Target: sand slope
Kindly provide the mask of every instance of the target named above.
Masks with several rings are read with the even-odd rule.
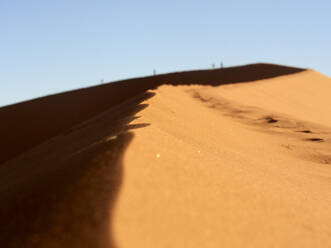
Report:
[[[134,97],[124,98],[110,107],[102,105],[105,110],[85,119],[59,135],[53,136],[3,163],[0,168],[1,195],[6,204],[2,205],[0,217],[3,223],[1,240],[6,246],[19,247],[313,247],[327,247],[331,242],[331,138],[330,100],[327,93],[331,91],[331,79],[311,70],[280,74],[276,77],[256,81],[257,67],[250,67],[245,74],[255,76],[255,80],[244,83],[240,80],[208,85],[206,77],[204,85],[157,84],[144,90],[138,89]]]
[[[276,77],[282,75],[286,75],[304,71],[304,69],[268,64],[255,64],[215,70],[189,71],[190,72],[173,73],[149,77],[125,80],[78,90],[61,93],[7,106],[0,109],[0,145],[2,148],[0,152],[0,164],[19,155],[33,147],[49,139],[66,131],[72,127],[95,116],[124,101],[143,93],[148,89],[152,89],[164,84],[180,85],[181,84],[191,84],[220,85],[251,81]],[[16,142],[17,138],[20,142]]]

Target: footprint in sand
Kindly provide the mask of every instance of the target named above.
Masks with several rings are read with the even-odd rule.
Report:
[[[300,130],[302,131],[298,131],[296,132],[307,133],[312,133],[312,131],[310,130]]]
[[[272,117],[266,117],[265,120],[269,123],[274,123],[278,122],[278,120]]]
[[[320,138],[310,138],[305,140],[308,140],[306,141],[320,142],[324,142],[324,139]]]

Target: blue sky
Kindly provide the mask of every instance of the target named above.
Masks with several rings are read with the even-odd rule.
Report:
[[[331,1],[327,0],[304,1],[290,0],[267,1],[269,0],[234,1],[206,0],[202,1],[184,0],[152,1],[142,0],[138,1],[88,0],[0,0],[0,106],[62,91],[98,84],[102,78],[107,82],[127,78],[149,75],[156,69],[158,73],[195,69],[210,68],[213,63],[219,64],[221,60],[227,66],[259,62],[269,62],[315,69],[331,77]]]

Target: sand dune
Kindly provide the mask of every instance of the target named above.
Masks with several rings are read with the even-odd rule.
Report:
[[[303,71],[303,69],[267,64],[256,64],[244,66],[228,68],[220,70],[211,70],[174,73],[150,77],[127,80],[79,90],[62,93],[0,108],[0,137],[1,135],[0,144],[2,148],[0,152],[0,164],[12,158],[54,136],[67,131],[71,127],[107,110],[112,107],[139,94],[163,84],[171,84],[175,85],[186,84],[194,84],[217,85],[251,81],[295,73]],[[15,142],[18,138],[20,142]],[[21,127],[24,122],[24,128]]]
[[[1,152],[0,181],[1,205],[0,218],[2,225],[0,240],[4,247],[313,247],[327,247],[331,242],[331,138],[330,97],[331,79],[314,71],[268,64],[253,65],[216,70],[177,73],[124,81],[41,98],[0,109],[1,125]]]

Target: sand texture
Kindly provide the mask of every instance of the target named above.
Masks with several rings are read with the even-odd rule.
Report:
[[[0,247],[95,247],[99,248],[126,247],[286,247],[330,247],[331,241],[331,79],[315,71],[269,64],[256,64],[246,66],[200,71],[184,72],[127,80],[49,96],[0,108],[0,201]]]

